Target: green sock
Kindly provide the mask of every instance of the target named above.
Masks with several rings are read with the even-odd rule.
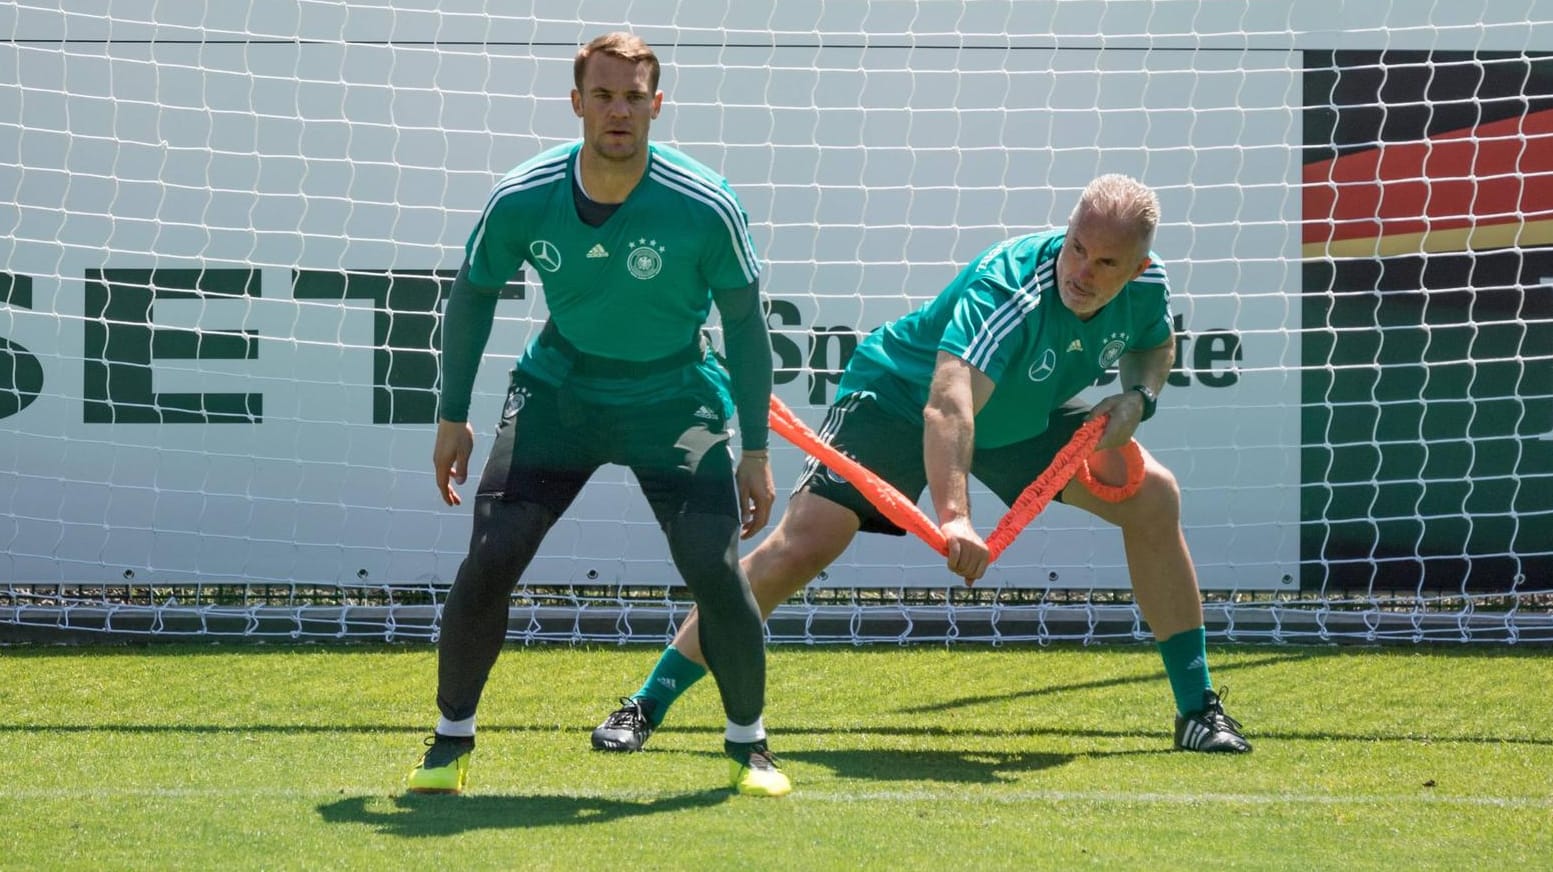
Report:
[[[662,654],[641,688],[634,694],[635,698],[653,699],[656,705],[651,715],[655,727],[661,723],[669,707],[693,684],[707,674],[707,668],[682,655],[677,649],[670,644]]]
[[[1177,633],[1157,643],[1175,699],[1178,713],[1184,716],[1202,711],[1204,692],[1212,688],[1207,661],[1205,628],[1200,626],[1194,629]]]

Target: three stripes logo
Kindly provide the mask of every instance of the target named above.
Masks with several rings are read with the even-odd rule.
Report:
[[[1212,736],[1212,732],[1197,719],[1187,720],[1181,743],[1186,748],[1195,749],[1201,747],[1204,742]]]

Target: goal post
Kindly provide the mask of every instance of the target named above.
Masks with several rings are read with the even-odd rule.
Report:
[[[440,308],[493,180],[541,149],[578,136],[568,100],[575,47],[608,29],[635,29],[663,58],[665,107],[652,132],[726,175],[748,212],[764,272],[778,396],[816,426],[860,337],[930,298],[979,250],[1010,235],[1063,224],[1080,190],[1097,173],[1127,172],[1158,190],[1164,215],[1155,245],[1169,272],[1178,327],[1176,368],[1140,440],[1176,474],[1212,638],[1242,641],[1553,641],[1553,20],[1488,0],[1451,4],[1165,0],[1151,3],[876,0],[870,3],[590,2],[564,18],[543,4],[471,0],[189,5],[133,0],[98,11],[23,1],[0,11],[0,341],[0,638],[39,634],[428,639],[469,538],[469,512],[441,505],[430,472]],[[771,622],[772,639],[810,642],[1132,640],[1150,638],[1133,602],[1117,531],[1068,507],[1052,506],[1009,548],[975,590],[964,590],[922,542],[865,535]],[[512,639],[662,641],[689,608],[655,521],[628,472],[606,467],[552,532],[513,599]],[[528,273],[505,288],[470,410],[482,464],[512,361],[546,316],[540,282]],[[774,440],[780,512],[803,455]],[[989,532],[1005,508],[982,488],[972,491],[977,528]]]

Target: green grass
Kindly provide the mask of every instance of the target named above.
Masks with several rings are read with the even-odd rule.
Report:
[[[772,649],[767,724],[797,791],[778,801],[729,796],[720,753],[721,713],[710,681],[688,694],[644,754],[620,756],[589,752],[587,732],[638,682],[657,652],[646,648],[516,648],[505,651],[487,688],[469,792],[463,797],[406,797],[399,785],[434,717],[435,654],[430,648],[161,646],[145,648],[0,648],[0,726],[8,735],[0,767],[0,868],[12,869],[898,869],[1546,869],[1553,863],[1553,655],[1537,650],[1235,648],[1213,650],[1214,680],[1231,687],[1226,707],[1244,723],[1257,751],[1244,758],[1170,753],[1170,696],[1152,647]]]

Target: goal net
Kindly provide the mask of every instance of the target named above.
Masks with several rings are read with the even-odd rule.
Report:
[[[1170,273],[1178,330],[1176,371],[1140,438],[1177,476],[1212,639],[1243,641],[1553,641],[1553,23],[1536,4],[1159,0],[1153,3],[653,0],[551,4],[481,0],[176,4],[119,0],[107,7],[21,1],[0,14],[0,427],[0,638],[159,634],[163,636],[429,639],[468,540],[469,510],[443,507],[430,475],[439,315],[468,234],[499,174],[580,131],[568,104],[575,47],[606,30],[634,29],[660,52],[666,102],[652,133],[724,173],[745,204],[765,271],[779,397],[815,427],[860,336],[931,298],[970,257],[1004,237],[1064,224],[1081,188],[1100,172],[1130,173],[1159,191],[1164,217],[1155,245]],[[1145,640],[1117,530],[1065,506],[1052,506],[969,591],[921,541],[865,535],[771,621],[775,641]],[[690,607],[644,499],[626,470],[604,468],[547,540],[513,597],[511,639],[664,641]],[[547,316],[540,283],[528,273],[507,286],[475,388],[476,471],[484,460],[512,361]],[[803,455],[777,440],[772,457],[780,491],[796,477]],[[987,532],[1005,510],[988,491],[973,491],[976,523]],[[1117,390],[1113,373],[1092,389],[1094,399]]]

